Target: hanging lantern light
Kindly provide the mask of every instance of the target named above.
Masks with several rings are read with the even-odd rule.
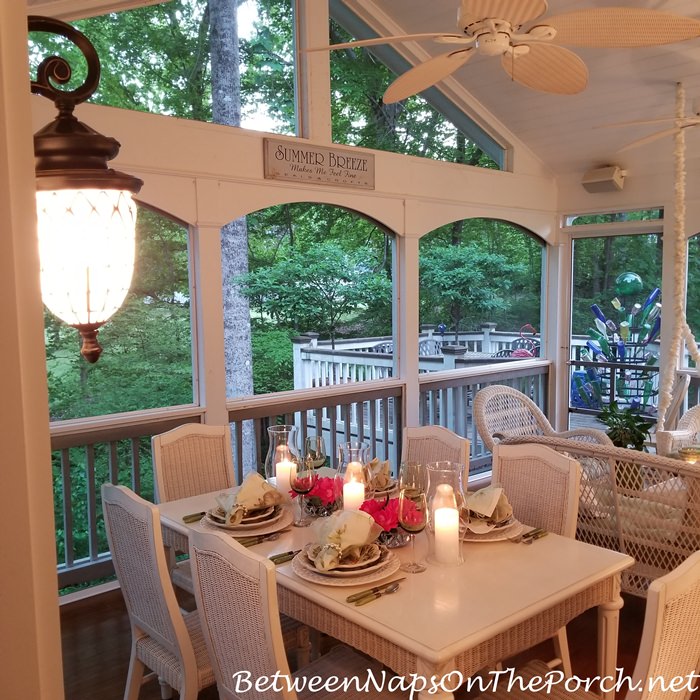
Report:
[[[54,84],[64,85],[70,80],[72,72],[68,62],[59,56],[49,56],[38,66],[36,80],[31,81],[31,92],[51,99],[58,110],[58,116],[34,135],[36,170],[37,208],[42,297],[49,310],[67,324],[77,328],[83,340],[81,353],[88,362],[95,363],[103,350],[97,340],[98,330],[121,306],[129,289],[134,268],[136,207],[131,195],[138,193],[143,183],[140,179],[108,168],[107,162],[118,155],[120,145],[114,138],[103,136],[73,116],[74,106],[90,98],[99,85],[100,63],[95,48],[83,34],[68,24],[52,18],[28,16],[29,31],[41,31],[63,36],[78,47],[87,61],[87,75],[83,84],[72,91],[61,91]]]

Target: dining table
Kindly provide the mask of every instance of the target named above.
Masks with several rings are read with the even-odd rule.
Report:
[[[600,677],[616,678],[619,611],[624,603],[620,595],[621,573],[635,562],[630,556],[550,533],[528,544],[507,539],[462,542],[463,564],[454,567],[429,563],[424,573],[412,574],[396,570],[376,581],[365,575],[359,579],[323,577],[313,581],[301,577],[293,559],[276,566],[279,611],[365,653],[412,682],[418,698],[452,699],[456,688],[482,670],[498,668],[497,663],[552,637],[555,632],[581,613],[596,606],[598,610],[597,658]],[[215,505],[216,492],[159,504],[164,543],[186,551],[188,533],[194,529],[224,532],[205,521],[183,522],[183,516],[206,511]],[[291,511],[280,522],[285,526],[279,536],[254,545],[252,550],[264,557],[297,550],[314,541],[314,527],[291,527]],[[398,590],[360,607],[345,599],[352,594],[402,577]],[[416,556],[423,559],[429,552],[427,528],[415,540]],[[511,683],[510,670],[499,675],[492,669],[482,683]],[[410,546],[389,550],[400,561],[412,558]],[[608,683],[602,697],[614,698],[614,691]],[[289,503],[284,507],[290,511],[297,505]]]

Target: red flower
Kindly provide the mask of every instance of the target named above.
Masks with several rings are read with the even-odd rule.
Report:
[[[335,478],[331,477],[324,477],[319,479],[307,495],[308,498],[315,498],[319,499],[322,505],[327,506],[337,501],[339,496]],[[297,493],[291,493],[292,497],[296,497]]]
[[[399,502],[399,498],[392,498],[387,501],[367,500],[361,505],[360,510],[366,512],[372,516],[377,523],[382,527],[384,531],[389,531],[398,528],[399,524],[398,514]],[[413,502],[408,501],[404,508],[404,514],[407,524],[418,524],[422,522],[422,515]]]

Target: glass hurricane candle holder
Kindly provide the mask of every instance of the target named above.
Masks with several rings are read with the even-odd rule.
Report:
[[[432,500],[430,508],[432,527],[431,549],[428,560],[432,563],[447,566],[455,566],[463,563],[460,529],[460,509],[457,504],[456,494],[452,486],[446,483],[437,484],[435,495]]]
[[[368,495],[368,488],[370,481],[367,467],[369,451],[369,446],[365,443],[357,441],[352,441],[339,444],[339,476],[342,482],[343,510],[358,510]]]
[[[265,478],[270,482],[288,499],[291,488],[290,480],[292,472],[297,470],[300,464],[300,459],[296,445],[296,439],[297,427],[292,425],[277,425],[268,427],[269,445],[265,463]]]

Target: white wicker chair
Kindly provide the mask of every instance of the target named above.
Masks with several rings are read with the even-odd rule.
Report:
[[[529,397],[511,387],[499,385],[492,385],[481,389],[475,396],[473,410],[475,424],[486,449],[492,452],[495,444],[505,438],[535,435],[553,436],[608,445],[612,445],[610,438],[601,430],[583,428],[562,432],[555,431],[542,411]]]
[[[211,426],[199,424],[185,424],[162,434],[152,437],[152,447],[156,498],[157,502],[165,502],[218,490],[225,490],[235,485],[234,470],[231,448],[230,426]],[[309,628],[283,615],[281,620],[286,647],[296,655],[297,666],[302,666],[309,662],[311,648]],[[175,561],[175,552],[169,551],[170,574],[174,585],[190,593],[194,593],[190,560]]]
[[[153,436],[151,441],[154,472],[155,499],[158,504],[217,490],[224,490],[235,485],[230,428],[226,426],[215,426],[189,423],[177,427],[165,433]],[[176,560],[176,552],[168,548],[170,573],[174,585],[192,594],[193,588],[189,560]]]
[[[542,445],[524,444],[520,445],[495,445],[493,455],[493,482],[503,486],[513,508],[514,516],[523,523],[574,539],[576,533],[581,469],[579,462]],[[565,627],[559,629],[554,639],[556,657],[548,665],[550,669],[561,664],[565,676],[571,677],[572,671],[566,631]]]
[[[445,427],[432,425],[419,427],[405,427],[403,431],[402,452],[402,462],[417,462],[423,464],[436,461],[448,461],[460,463],[466,466],[469,462],[470,443],[468,439],[462,437]]]
[[[167,685],[177,690],[181,700],[196,700],[199,690],[214,684],[215,680],[197,613],[181,613],[169,575],[163,547],[159,515],[157,507],[141,498],[125,487],[106,484],[102,486],[102,501],[108,539],[115,568],[129,616],[132,632],[132,641],[127,683],[124,696],[125,700],[134,700],[138,698],[146,667],[156,673],[163,687],[163,697],[167,697]]]
[[[679,417],[689,388],[691,377],[687,374],[679,374],[672,390],[671,400],[666,412],[664,420],[665,430],[661,431],[654,429],[652,436],[652,444],[656,449],[657,454],[666,455],[676,451],[680,447],[691,444],[695,438],[695,434],[688,442],[682,443],[683,438],[679,435],[677,439],[674,434],[679,426]]]
[[[238,700],[242,697],[260,700],[279,698],[294,700],[298,694],[285,688],[281,693],[250,691],[236,694],[236,683],[241,671],[249,672],[251,681],[278,673],[290,678],[281,635],[274,564],[221,533],[195,532],[190,539],[190,556],[193,566],[196,599],[204,635],[211,656],[220,698],[224,700]],[[367,679],[368,668],[378,675],[382,669],[381,665],[343,646],[336,646],[327,654],[318,658],[292,677],[336,677]],[[321,691],[312,693],[307,690],[299,693],[299,698],[335,698],[372,700],[379,697],[406,698],[408,694],[353,690],[331,693]]]
[[[653,582],[649,589],[642,637],[635,667],[631,677],[631,688],[640,687],[639,691],[629,690],[626,695],[627,700],[655,700],[673,696],[687,699],[691,696],[690,692],[663,690],[660,682],[670,683],[672,679],[687,678],[699,671],[700,649],[700,552],[696,552],[674,570]],[[479,696],[476,700],[532,700],[539,697],[555,700],[588,700],[599,699],[599,695],[583,690],[566,690],[561,682],[542,692],[521,691],[517,682],[509,689],[504,681],[495,692],[487,692]],[[543,676],[550,670],[542,661],[533,661],[517,671],[517,676],[522,677],[524,686],[532,679]],[[651,682],[652,678],[655,684],[652,689]],[[698,685],[695,679],[692,684]]]

